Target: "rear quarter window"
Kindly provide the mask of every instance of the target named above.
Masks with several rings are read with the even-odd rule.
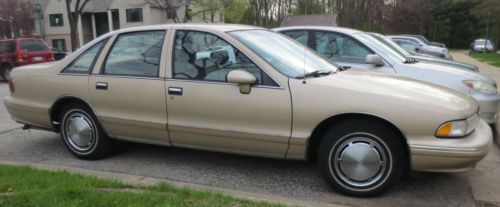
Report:
[[[6,43],[6,47],[7,53],[15,53],[16,49],[16,45],[14,41],[9,41]]]

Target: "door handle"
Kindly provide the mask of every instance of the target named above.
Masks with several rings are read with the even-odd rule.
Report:
[[[102,82],[97,82],[96,85],[96,89],[101,90],[107,90],[108,88],[108,83]]]
[[[183,89],[178,87],[169,87],[168,90],[168,94],[171,95],[176,95],[181,96],[183,93]]]

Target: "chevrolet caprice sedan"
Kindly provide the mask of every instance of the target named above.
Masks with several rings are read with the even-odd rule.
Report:
[[[444,172],[461,172],[470,170],[488,153],[492,140],[492,132],[488,125],[478,118],[478,104],[467,95],[435,85],[385,74],[347,71],[338,68],[305,47],[283,35],[261,28],[237,25],[164,25],[125,29],[109,33],[89,43],[66,58],[58,62],[25,66],[14,70],[9,84],[11,93],[5,100],[5,105],[15,121],[25,124],[25,129],[36,128],[58,132],[67,148],[77,158],[90,160],[101,159],[110,154],[114,140],[121,140],[292,160],[313,160],[318,162],[319,170],[328,184],[341,193],[357,196],[373,196],[384,192],[409,170]]]

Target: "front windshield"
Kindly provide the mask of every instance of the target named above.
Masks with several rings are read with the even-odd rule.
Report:
[[[403,48],[387,37],[386,36],[374,34],[369,34],[383,44],[387,46],[394,50],[402,56],[406,57],[411,56],[411,54]]]
[[[388,58],[384,59],[390,58],[398,62],[404,62],[408,59],[407,58],[406,56],[400,53],[395,49],[392,47],[386,45],[370,35],[362,32],[360,33],[353,34],[356,36],[366,44],[371,46],[371,47],[375,48],[381,52],[380,54],[382,54]]]
[[[239,31],[229,32],[229,34],[240,41],[267,62],[283,74],[289,77],[297,77],[306,73],[310,73],[316,71],[337,71],[337,66],[316,54],[315,52],[283,35],[278,33],[266,30],[245,30],[243,31]]]
[[[485,45],[485,44],[489,46],[491,45],[491,43],[488,39],[488,41],[482,40],[476,40],[474,44],[477,45]]]
[[[428,40],[428,39],[423,36],[419,35],[415,36],[413,36],[419,39],[424,42],[424,43],[428,45],[432,43]]]

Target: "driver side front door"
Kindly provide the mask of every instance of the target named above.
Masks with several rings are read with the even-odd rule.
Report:
[[[176,31],[173,51],[172,78],[166,80],[167,96],[168,128],[171,140],[173,146],[185,147],[271,157],[284,158],[287,150],[291,129],[292,115],[290,93],[287,84],[277,82],[244,54],[225,40],[217,35],[201,31],[183,30]],[[226,76],[231,70],[245,70],[257,77],[257,83],[253,85],[249,94],[241,94],[238,85],[226,82]]]

